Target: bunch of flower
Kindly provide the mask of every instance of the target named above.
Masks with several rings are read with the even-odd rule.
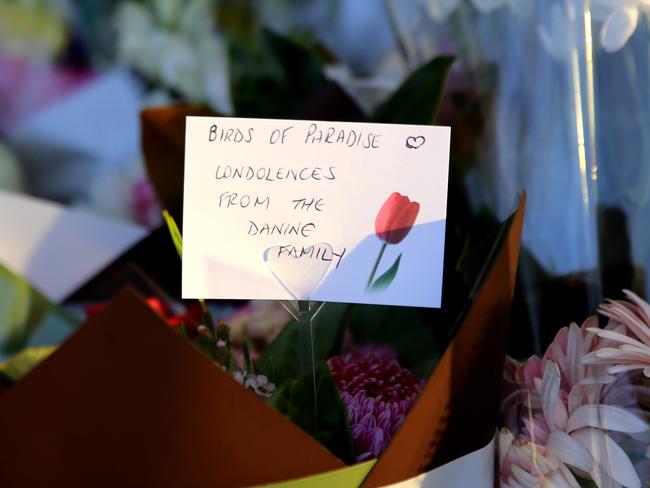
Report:
[[[218,112],[228,114],[232,112],[229,84],[229,68],[226,45],[215,25],[215,0],[193,0],[186,2],[178,0],[148,0],[144,2],[127,1],[119,4],[114,21],[117,33],[117,52],[119,60],[131,66],[149,80],[193,103],[205,103]]]
[[[365,348],[365,352],[352,352],[339,356],[332,357],[328,362],[332,376],[336,383],[341,397],[347,408],[348,420],[354,441],[357,461],[378,457],[389,443],[396,431],[400,428],[422,387],[422,381],[406,369],[400,366],[396,359],[392,359],[393,354],[384,355]]]
[[[627,291],[632,302],[615,302],[601,307],[600,312],[611,319],[604,329],[598,328],[598,317],[590,317],[580,328],[575,324],[560,330],[543,357],[534,356],[520,364],[509,358],[505,373],[506,395],[502,405],[503,425],[499,438],[500,481],[502,487],[530,487],[537,486],[578,487],[578,480],[590,480],[598,487],[620,486],[641,487],[639,471],[644,468],[644,462],[633,464],[633,460],[643,459],[650,438],[647,408],[647,379],[635,372],[647,369],[650,338],[650,305]]]

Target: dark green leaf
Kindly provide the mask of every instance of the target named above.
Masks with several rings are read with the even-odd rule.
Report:
[[[400,254],[390,268],[372,283],[371,290],[375,290],[379,291],[384,289],[390,285],[394,279],[397,273],[401,259],[402,253]]]
[[[283,118],[290,117],[325,84],[326,80],[317,57],[308,50],[285,38],[269,31],[264,31],[253,43],[250,38],[242,40],[232,39],[230,46],[231,74],[231,87],[236,115],[244,117]]]
[[[291,321],[268,347],[256,363],[256,371],[269,377],[277,386],[290,378],[294,378],[307,371],[301,364],[301,341],[299,325],[296,321]],[[312,321],[314,344],[314,350],[315,362],[323,361],[340,350],[343,331],[344,318],[350,305],[338,303],[326,303],[322,309]]]
[[[422,377],[427,376],[432,370],[440,353],[434,333],[431,328],[437,326],[427,324],[422,310],[416,308],[369,305],[354,305],[351,311],[348,322],[349,328],[356,342],[360,344],[370,344],[391,346],[398,352],[400,364]]]
[[[427,125],[433,122],[441,100],[448,71],[454,61],[454,57],[442,56],[434,59],[415,71],[389,99],[377,109],[374,117],[375,121],[384,123],[415,124]]]
[[[270,405],[276,409],[305,431],[310,434],[335,455],[345,462],[350,463],[354,462],[353,445],[353,439],[348,424],[346,407],[341,399],[335,382],[331,375],[327,364],[321,363],[315,368],[316,396],[316,409],[314,403],[314,378],[310,372],[284,383],[269,400]]]

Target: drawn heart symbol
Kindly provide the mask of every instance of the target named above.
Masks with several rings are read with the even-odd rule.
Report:
[[[409,136],[406,140],[406,147],[410,149],[416,149],[420,147],[424,144],[425,140],[424,136]]]
[[[295,246],[291,245],[273,246],[264,251],[264,260],[267,267],[278,281],[296,300],[306,300],[310,298],[325,276],[332,262],[333,251],[329,244],[321,242],[310,246]]]

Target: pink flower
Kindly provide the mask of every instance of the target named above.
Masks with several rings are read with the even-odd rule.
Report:
[[[558,487],[578,487],[575,478],[566,465],[551,455],[545,447],[526,440],[516,440],[511,432],[504,428],[499,432],[498,443],[500,483],[500,488],[520,488],[532,486],[537,487],[549,486]]]
[[[162,215],[160,206],[151,182],[147,178],[143,178],[134,184],[133,189],[132,212],[139,223],[147,227],[152,228],[160,224],[162,220]]]
[[[610,319],[608,327],[603,330],[596,328],[590,329],[593,333],[610,342],[609,347],[601,347],[587,355],[583,359],[583,363],[595,365],[607,365],[609,374],[617,374],[640,370],[650,379],[650,305],[629,290],[623,290],[629,301],[612,301],[599,307],[599,312]]]
[[[533,357],[518,367],[511,361],[506,369],[506,378],[512,386],[503,406],[506,425],[517,435],[512,459],[518,460],[502,467],[502,486],[546,486],[540,481],[552,482],[552,486],[577,486],[571,471],[596,482],[598,487],[613,486],[640,487],[641,482],[628,456],[610,433],[614,432],[635,435],[648,431],[648,424],[618,402],[623,402],[626,396],[620,394],[623,385],[605,374],[601,366],[583,364],[581,360],[583,356],[601,346],[603,342],[592,330],[596,318],[590,318],[580,327],[574,324],[559,331],[543,358]]]
[[[348,419],[354,440],[355,453],[358,461],[379,456],[400,427],[422,388],[422,381],[406,369],[401,367],[395,360],[387,360],[376,354],[361,354],[353,352],[345,355],[331,358],[328,362],[332,374],[348,412]]]

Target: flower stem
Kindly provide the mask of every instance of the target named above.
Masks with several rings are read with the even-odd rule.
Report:
[[[387,242],[384,242],[376,260],[373,267],[367,283],[366,289],[370,288],[370,284],[371,285],[380,262],[387,246]]]

